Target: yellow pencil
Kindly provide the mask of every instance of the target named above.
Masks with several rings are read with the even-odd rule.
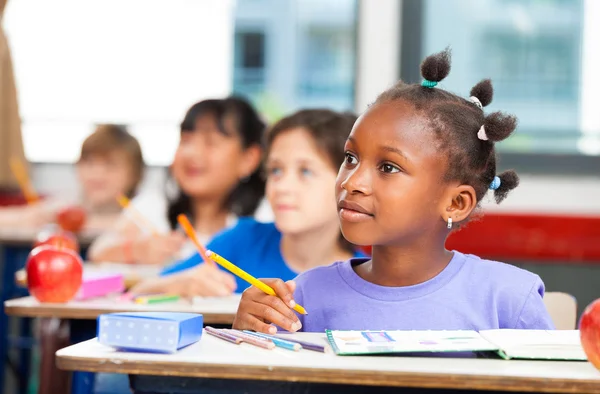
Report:
[[[263,282],[255,278],[241,269],[217,254],[211,251],[207,251],[198,239],[191,224],[185,215],[181,214],[178,217],[178,221],[188,236],[196,246],[200,255],[205,262],[214,262],[222,266],[229,271],[266,293],[266,294],[276,296],[276,294],[274,290]],[[293,309],[302,314],[307,314],[306,310],[298,304],[296,304]]]
[[[158,235],[160,234],[156,227],[151,224],[145,217],[130,204],[130,200],[125,196],[121,194],[121,195],[117,196],[117,200],[123,209],[128,211],[135,217],[135,221],[139,228],[141,227],[139,222],[142,222],[144,227],[150,230],[153,235]]]
[[[206,256],[232,273],[236,275],[242,279],[266,293],[266,294],[276,296],[275,291],[269,286],[263,282],[244,271],[227,260],[221,256],[209,250],[206,252]],[[292,308],[299,313],[305,315],[308,313],[306,311],[301,305],[297,304]]]

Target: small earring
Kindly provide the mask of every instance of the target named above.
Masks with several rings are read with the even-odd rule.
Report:
[[[453,222],[451,217],[448,218],[447,228],[450,229],[452,228],[452,222]]]

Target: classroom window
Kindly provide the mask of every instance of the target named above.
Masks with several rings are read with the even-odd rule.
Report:
[[[354,83],[355,77],[357,0],[320,1],[316,0],[238,0],[235,9],[235,66],[233,78],[233,90],[250,98],[271,121],[299,108],[324,106],[340,110],[352,110],[354,106]]]
[[[482,53],[489,53],[489,56],[482,56],[481,67],[497,77],[494,80],[496,86],[495,93],[500,99],[514,101],[527,100],[560,102],[564,105],[571,106],[570,111],[576,114],[578,105],[580,56],[579,47],[573,45],[573,37],[552,32],[547,32],[525,39],[515,32],[497,31],[487,31],[482,34],[479,45]]]
[[[233,85],[236,92],[250,96],[258,95],[264,88],[265,82],[265,36],[264,32],[258,31],[237,31],[235,35],[234,46],[234,78]]]
[[[302,107],[325,106],[342,110],[353,110],[355,73],[357,0],[214,0],[204,1],[162,0],[154,2],[131,0],[123,2],[60,0],[21,0],[9,2],[4,17],[4,27],[11,46],[17,84],[26,157],[33,162],[72,162],[77,159],[81,142],[93,129],[95,124],[105,122],[125,124],[140,141],[148,164],[169,165],[179,137],[178,128],[182,117],[191,104],[202,99],[237,93],[249,97],[268,119],[273,120]]]
[[[265,37],[263,32],[251,32],[238,34],[236,41],[241,41],[242,47],[240,65],[242,68],[251,69],[260,69],[264,68],[264,57]]]
[[[170,165],[179,137],[179,124],[189,106],[202,99],[227,96],[231,91],[231,75],[233,67],[233,0],[188,1],[178,0],[149,1],[145,0],[112,1],[98,0],[18,0],[8,2],[4,17],[4,25],[12,52],[22,120],[23,137],[27,158],[34,162],[72,162],[78,158],[81,142],[94,128],[94,124],[106,122],[125,124],[140,141],[146,161],[152,165]],[[247,61],[255,65],[258,58],[250,56]]]
[[[421,55],[427,55],[451,45],[454,57],[451,75],[443,83],[443,87],[467,97],[471,87],[479,80],[488,77],[492,78],[495,88],[494,99],[487,111],[501,110],[515,114],[519,117],[519,127],[513,138],[498,146],[501,151],[531,154],[577,154],[600,155],[600,111],[589,111],[590,100],[598,102],[600,81],[585,79],[584,42],[600,39],[597,28],[584,23],[584,8],[592,5],[592,1],[576,0],[539,1],[535,0],[426,0],[422,6],[422,23],[420,35]]]
[[[353,69],[354,46],[352,28],[348,26],[333,27],[323,26],[307,26],[303,33],[301,64],[300,72],[297,84],[297,92],[305,101],[313,98],[338,100],[338,105],[347,109],[351,108],[352,104],[354,74]]]

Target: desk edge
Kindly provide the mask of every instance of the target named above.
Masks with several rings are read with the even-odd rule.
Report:
[[[212,364],[182,363],[160,363],[145,361],[112,360],[107,358],[91,360],[80,357],[61,355],[59,350],[56,355],[56,364],[59,369],[69,371],[105,372],[126,374],[204,378],[212,378],[261,380],[321,383],[350,384],[369,386],[416,387],[423,388],[450,388],[459,389],[540,392],[565,393],[586,393],[600,391],[600,380],[557,379],[461,374],[442,374],[414,372],[362,371],[351,370],[344,372],[338,372],[333,377],[330,370],[289,367],[282,367],[239,365]]]

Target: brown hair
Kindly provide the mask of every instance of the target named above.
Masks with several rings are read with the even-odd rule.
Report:
[[[180,127],[181,134],[194,132],[196,120],[206,116],[212,117],[216,120],[219,132],[227,136],[239,136],[244,149],[261,144],[264,137],[264,131],[266,126],[251,103],[243,97],[231,96],[224,99],[207,99],[194,104],[186,113]],[[240,181],[227,198],[226,205],[229,210],[239,216],[250,216],[254,214],[263,198],[265,189],[265,183],[261,173],[261,169],[257,168],[249,177]],[[182,213],[187,215],[192,213],[191,198],[179,188],[177,197],[169,202],[167,216],[172,229],[176,229],[178,225],[177,216]],[[227,118],[235,121],[235,130],[226,131],[224,124]]]
[[[325,109],[305,109],[297,112],[280,120],[270,128],[266,135],[266,155],[267,157],[275,138],[284,132],[296,128],[301,128],[307,131],[322,152],[330,162],[336,172],[345,159],[344,145],[357,118],[355,114],[349,113],[341,113]]]
[[[266,152],[265,157],[268,157],[270,150],[275,139],[280,135],[292,129],[298,128],[302,128],[312,137],[318,148],[324,155],[330,163],[336,173],[345,159],[344,145],[357,119],[356,115],[349,113],[341,113],[326,109],[309,109],[299,111],[282,119],[272,126],[266,135]],[[340,232],[339,243],[341,247],[350,252],[354,253],[356,250],[355,246],[348,242]]]
[[[124,152],[126,155],[131,168],[134,180],[130,188],[125,194],[129,197],[133,197],[142,179],[145,166],[141,148],[138,140],[129,133],[125,126],[113,124],[99,124],[93,133],[86,138],[82,144],[79,162],[89,159],[92,156],[105,156],[115,151]]]

